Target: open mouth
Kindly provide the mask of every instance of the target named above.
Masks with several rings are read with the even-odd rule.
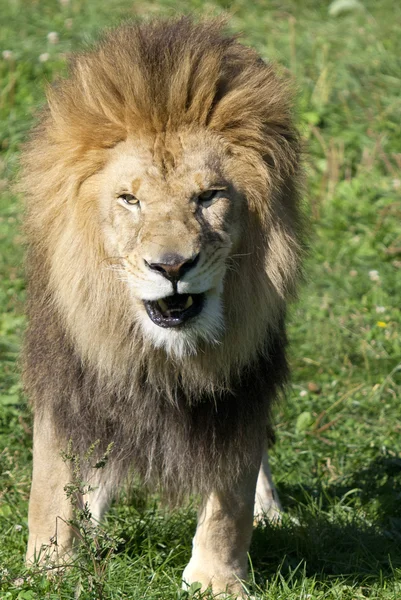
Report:
[[[154,301],[144,301],[145,308],[150,319],[158,326],[167,328],[180,326],[200,313],[203,308],[205,293],[199,294],[176,294]]]

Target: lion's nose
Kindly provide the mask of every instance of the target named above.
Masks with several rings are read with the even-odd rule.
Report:
[[[146,266],[152,270],[159,272],[166,278],[173,282],[178,281],[187,272],[197,264],[199,260],[199,254],[197,254],[188,259],[186,259],[180,255],[176,254],[167,254],[161,258],[161,262],[149,262],[144,260]]]

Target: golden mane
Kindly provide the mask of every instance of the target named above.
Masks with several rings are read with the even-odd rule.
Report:
[[[263,62],[254,51],[221,34],[221,22],[209,21],[199,25],[186,18],[170,21],[167,29],[163,20],[146,24],[126,25],[108,34],[94,51],[75,56],[70,65],[69,79],[63,81],[49,91],[50,121],[46,126],[50,128],[52,141],[68,152],[74,149],[80,157],[85,152],[111,147],[131,133],[137,134],[142,131],[159,133],[186,127],[204,127],[219,133],[230,143],[259,153],[283,175],[293,173],[298,151],[297,136],[292,123],[291,100],[287,84],[276,76],[271,65]]]

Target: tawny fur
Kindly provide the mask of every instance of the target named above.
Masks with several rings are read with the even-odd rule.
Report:
[[[160,484],[171,498],[196,491],[204,493],[231,485],[256,460],[266,439],[270,404],[287,377],[284,319],[286,305],[298,281],[301,250],[299,200],[300,170],[300,144],[293,122],[290,90],[269,65],[233,38],[223,36],[219,22],[194,23],[188,18],[173,21],[124,26],[107,35],[95,50],[75,56],[70,66],[69,77],[48,90],[48,106],[25,152],[21,186],[26,202],[26,222],[29,251],[27,270],[29,283],[28,326],[24,356],[24,383],[36,415],[51,412],[62,444],[71,438],[75,449],[83,453],[91,443],[100,440],[99,452],[114,441],[107,477],[119,482],[132,465],[147,482]],[[111,149],[128,138],[155,139],[155,157],[167,173],[175,168],[175,135],[218,139],[224,151],[232,182],[248,202],[239,245],[232,257],[224,282],[224,331],[218,344],[199,343],[197,352],[178,358],[152,346],[133,317],[127,287],[112,269],[104,268],[108,261],[94,189],[88,190],[84,183],[106,166]]]

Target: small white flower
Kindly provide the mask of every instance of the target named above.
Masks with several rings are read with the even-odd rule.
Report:
[[[305,390],[301,390],[300,393],[300,397],[304,397],[307,396],[308,392]]]
[[[17,524],[16,526],[15,524],[15,530],[17,531],[21,531],[22,529],[22,525]]]
[[[49,32],[47,36],[47,39],[49,43],[53,44],[57,44],[59,41],[59,36],[57,32]]]
[[[2,52],[2,56],[4,60],[9,61],[13,60],[14,55],[12,54],[14,53],[10,50],[5,50]]]
[[[39,57],[39,61],[43,63],[47,62],[48,61],[50,57],[49,53],[42,53]]]
[[[369,272],[369,277],[371,281],[378,281],[380,280],[380,276],[378,271],[376,270],[372,270],[370,271]]]
[[[376,313],[384,313],[386,310],[387,309],[383,306],[376,306]]]

